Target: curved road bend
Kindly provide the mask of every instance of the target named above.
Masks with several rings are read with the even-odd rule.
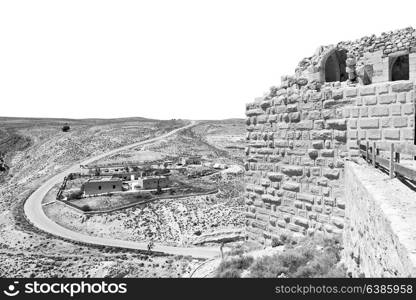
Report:
[[[82,243],[141,250],[147,250],[147,243],[121,240],[113,238],[105,238],[92,236],[70,230],[56,223],[47,217],[42,208],[42,201],[50,189],[55,185],[62,182],[64,178],[68,173],[80,171],[80,164],[89,164],[94,161],[119,152],[125,150],[159,140],[170,136],[184,129],[194,126],[197,122],[193,121],[189,125],[179,128],[157,137],[118,148],[87,159],[70,167],[64,171],[54,176],[44,183],[28,197],[24,205],[24,212],[29,221],[35,226],[44,231],[53,235]],[[169,254],[191,256],[198,258],[212,258],[219,255],[219,249],[215,248],[201,247],[180,247],[166,246],[156,243],[152,250]]]

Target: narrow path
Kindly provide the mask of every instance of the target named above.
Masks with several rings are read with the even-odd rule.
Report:
[[[121,147],[89,158],[79,163],[73,165],[64,171],[54,176],[44,183],[28,197],[24,205],[24,212],[28,220],[35,226],[41,230],[50,234],[74,241],[89,244],[140,250],[147,250],[147,242],[137,242],[121,240],[113,238],[106,238],[91,236],[70,230],[56,223],[47,217],[42,208],[42,201],[50,189],[57,184],[62,182],[65,176],[70,173],[79,172],[79,168],[80,164],[85,165],[97,160],[117,153],[124,150],[154,142],[171,136],[182,130],[195,126],[197,123],[193,120],[190,124],[185,126],[171,131],[158,137]],[[169,254],[191,256],[198,258],[212,258],[218,256],[220,253],[218,248],[198,247],[180,247],[166,246],[156,243],[152,251],[163,252]]]

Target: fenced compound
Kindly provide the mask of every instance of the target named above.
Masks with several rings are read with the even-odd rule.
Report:
[[[56,200],[62,200],[63,198],[63,191],[65,190],[68,180],[72,180],[78,178],[93,178],[93,175],[87,174],[75,173],[71,173],[66,176],[65,176],[63,181],[58,191],[56,198]]]
[[[384,170],[389,172],[390,178],[399,177],[412,182],[416,184],[416,146],[409,143],[401,143],[375,142],[363,141],[358,140],[358,144],[362,157],[376,168],[384,169]],[[413,167],[402,164],[401,159],[405,156],[410,160],[414,161]],[[388,155],[381,155],[381,152],[388,153]]]

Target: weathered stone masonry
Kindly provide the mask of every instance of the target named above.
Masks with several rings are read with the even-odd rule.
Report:
[[[372,141],[406,141],[414,144],[416,59],[416,34],[413,28],[401,30],[384,34],[380,37],[370,36],[351,42],[342,42],[335,46],[320,47],[312,57],[302,60],[293,76],[283,76],[280,86],[271,88],[267,94],[246,105],[247,125],[246,200],[247,231],[250,237],[263,242],[283,233],[302,235],[318,233],[341,236],[343,232],[345,212],[344,165],[346,160],[356,160],[358,156],[357,139]]]

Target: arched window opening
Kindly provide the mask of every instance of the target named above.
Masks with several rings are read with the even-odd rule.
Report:
[[[345,81],[348,79],[348,75],[346,71],[346,67],[347,51],[345,50],[335,50],[327,59],[325,63],[325,81],[328,82]]]
[[[407,54],[405,55],[399,56],[391,58],[392,62],[391,67],[390,77],[391,81],[404,80],[409,80],[409,55]]]

